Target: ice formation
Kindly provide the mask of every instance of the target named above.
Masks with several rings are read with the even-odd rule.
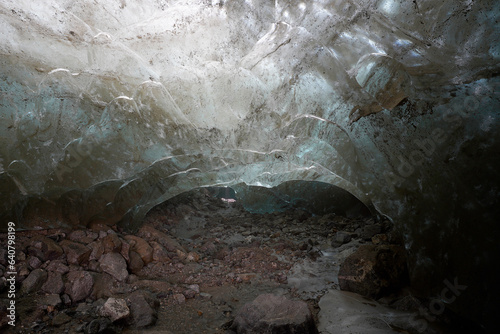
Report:
[[[486,269],[499,253],[497,224],[499,191],[498,173],[500,136],[498,132],[500,81],[499,1],[465,1],[333,0],[297,1],[272,0],[122,0],[118,1],[2,0],[0,4],[0,168],[2,224],[11,219],[26,228],[87,224],[97,222],[135,228],[150,207],[187,190],[202,186],[274,186],[293,180],[325,182],[347,190],[374,211],[391,218],[405,233],[414,281],[441,292],[443,279],[457,276],[462,282],[473,282],[492,274]],[[455,305],[471,301],[464,296]]]

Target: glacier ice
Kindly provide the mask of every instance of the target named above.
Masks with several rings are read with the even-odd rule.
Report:
[[[118,1],[6,0],[0,1],[0,173],[1,225],[11,219],[24,228],[85,225],[100,222],[134,229],[152,206],[194,187],[242,185],[272,187],[294,180],[325,182],[347,190],[375,212],[390,218],[404,233],[410,254],[413,282],[441,292],[441,281],[451,275],[470,282],[485,280],[488,288],[496,286],[488,268],[499,253],[497,219],[499,211],[498,150],[500,139],[497,131],[500,106],[499,1],[477,1],[317,0],[313,1],[277,0],[122,0]],[[462,296],[453,306],[466,305],[473,297]],[[470,317],[487,321],[480,309]]]

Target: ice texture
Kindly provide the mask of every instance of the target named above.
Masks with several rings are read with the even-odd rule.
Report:
[[[118,224],[134,230],[151,207],[180,193],[201,186],[276,186],[291,180],[324,182],[347,190],[377,214],[389,217],[404,232],[413,282],[439,294],[443,279],[457,277],[465,284],[476,285],[477,295],[499,290],[491,263],[499,258],[499,155],[500,65],[500,1],[317,0],[313,1],[255,0],[122,0],[118,1],[2,0],[0,4],[0,213],[2,227],[10,219],[23,228],[87,225],[93,223]],[[464,293],[451,307],[473,303],[474,296]],[[468,315],[486,322],[488,316],[478,306]],[[494,299],[484,299],[485,308],[493,308]]]

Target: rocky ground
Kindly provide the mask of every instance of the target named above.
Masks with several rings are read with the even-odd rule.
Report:
[[[300,318],[295,312],[302,312],[309,328],[316,323],[321,333],[330,333],[325,316],[320,314],[320,300],[328,291],[351,290],[409,312],[420,306],[419,301],[408,295],[396,295],[407,284],[404,251],[389,221],[376,222],[373,218],[350,219],[332,214],[317,216],[298,210],[268,214],[251,214],[235,203],[213,197],[204,189],[177,197],[154,208],[148,215],[137,233],[129,234],[114,226],[95,225],[83,230],[60,229],[16,232],[16,327],[7,325],[9,310],[8,255],[5,248],[0,251],[0,287],[2,291],[0,302],[0,324],[2,332],[23,333],[245,333],[264,333],[263,329],[244,329],[245,321],[250,328],[261,320],[254,318],[285,309],[291,323]],[[379,332],[425,332],[415,324],[392,326],[388,324]],[[1,244],[6,246],[7,234],[0,234]],[[300,330],[295,333],[314,333],[315,329]],[[255,300],[258,305],[247,304]]]

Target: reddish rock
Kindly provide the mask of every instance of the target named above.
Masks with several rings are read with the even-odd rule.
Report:
[[[129,254],[130,250],[130,246],[125,240],[121,240],[121,246],[120,253],[127,262],[131,261],[130,260]]]
[[[64,254],[63,249],[53,240],[41,235],[37,235],[31,238],[30,243],[27,249],[28,254],[38,257],[42,262],[49,260],[54,260],[58,258]]]
[[[144,267],[144,263],[142,259],[138,253],[134,251],[130,251],[130,260],[128,266],[129,270],[133,273],[137,273]]]
[[[89,256],[89,261],[92,261],[100,259],[100,258],[104,253],[104,246],[102,242],[102,240],[98,240],[89,244],[88,247],[92,249],[92,250]]]
[[[124,237],[129,243],[131,246],[131,250],[132,250],[139,254],[145,265],[153,261],[153,249],[146,240],[143,239],[139,237],[131,235],[128,235]]]
[[[66,255],[68,264],[80,265],[88,261],[90,255],[92,250],[85,245],[67,240],[63,240],[60,244],[63,249]]]
[[[356,252],[347,257],[340,267],[339,274],[339,283],[340,289],[358,293],[362,295],[374,298],[378,298],[384,295],[396,291],[408,283],[408,273],[406,265],[406,252],[403,247],[394,245],[361,245]]]
[[[65,293],[70,297],[73,303],[83,300],[91,294],[94,283],[94,279],[90,273],[86,271],[72,271],[67,274],[66,279]]]
[[[259,296],[253,301],[244,305],[237,314],[233,322],[232,327],[238,334],[263,334],[286,333],[317,334],[318,333],[311,313],[306,303],[302,301],[292,301],[283,296],[277,296],[270,294],[264,294]]]
[[[159,243],[163,246],[170,252],[175,252],[176,250],[180,250],[186,254],[186,251],[178,242],[163,232],[159,231],[149,224],[145,224],[138,231],[137,235],[149,241],[155,241]]]
[[[170,258],[168,254],[168,251],[159,243],[155,241],[151,241],[150,244],[152,246],[153,250],[153,261],[164,262],[170,262]]]
[[[96,239],[98,237],[93,237],[93,235],[88,235],[86,231],[82,230],[74,230],[68,235],[68,239],[72,241],[77,242],[84,244],[86,244],[90,243]]]
[[[114,233],[108,233],[108,234],[105,238],[100,239],[104,248],[104,253],[116,252],[120,252],[122,245],[122,243],[119,237]]]
[[[53,260],[55,261],[51,261],[46,268],[47,271],[50,271],[59,273],[63,275],[69,272],[69,267],[65,264],[63,260]]]
[[[116,279],[121,282],[125,281],[128,276],[127,265],[125,260],[120,254],[116,253],[107,253],[102,256],[100,260],[100,267],[102,271],[108,273]]]
[[[48,273],[48,277],[46,282],[45,283],[41,288],[41,290],[47,293],[52,294],[57,294],[57,295],[61,294],[64,290],[64,284],[61,273],[51,271],[51,272]]]

